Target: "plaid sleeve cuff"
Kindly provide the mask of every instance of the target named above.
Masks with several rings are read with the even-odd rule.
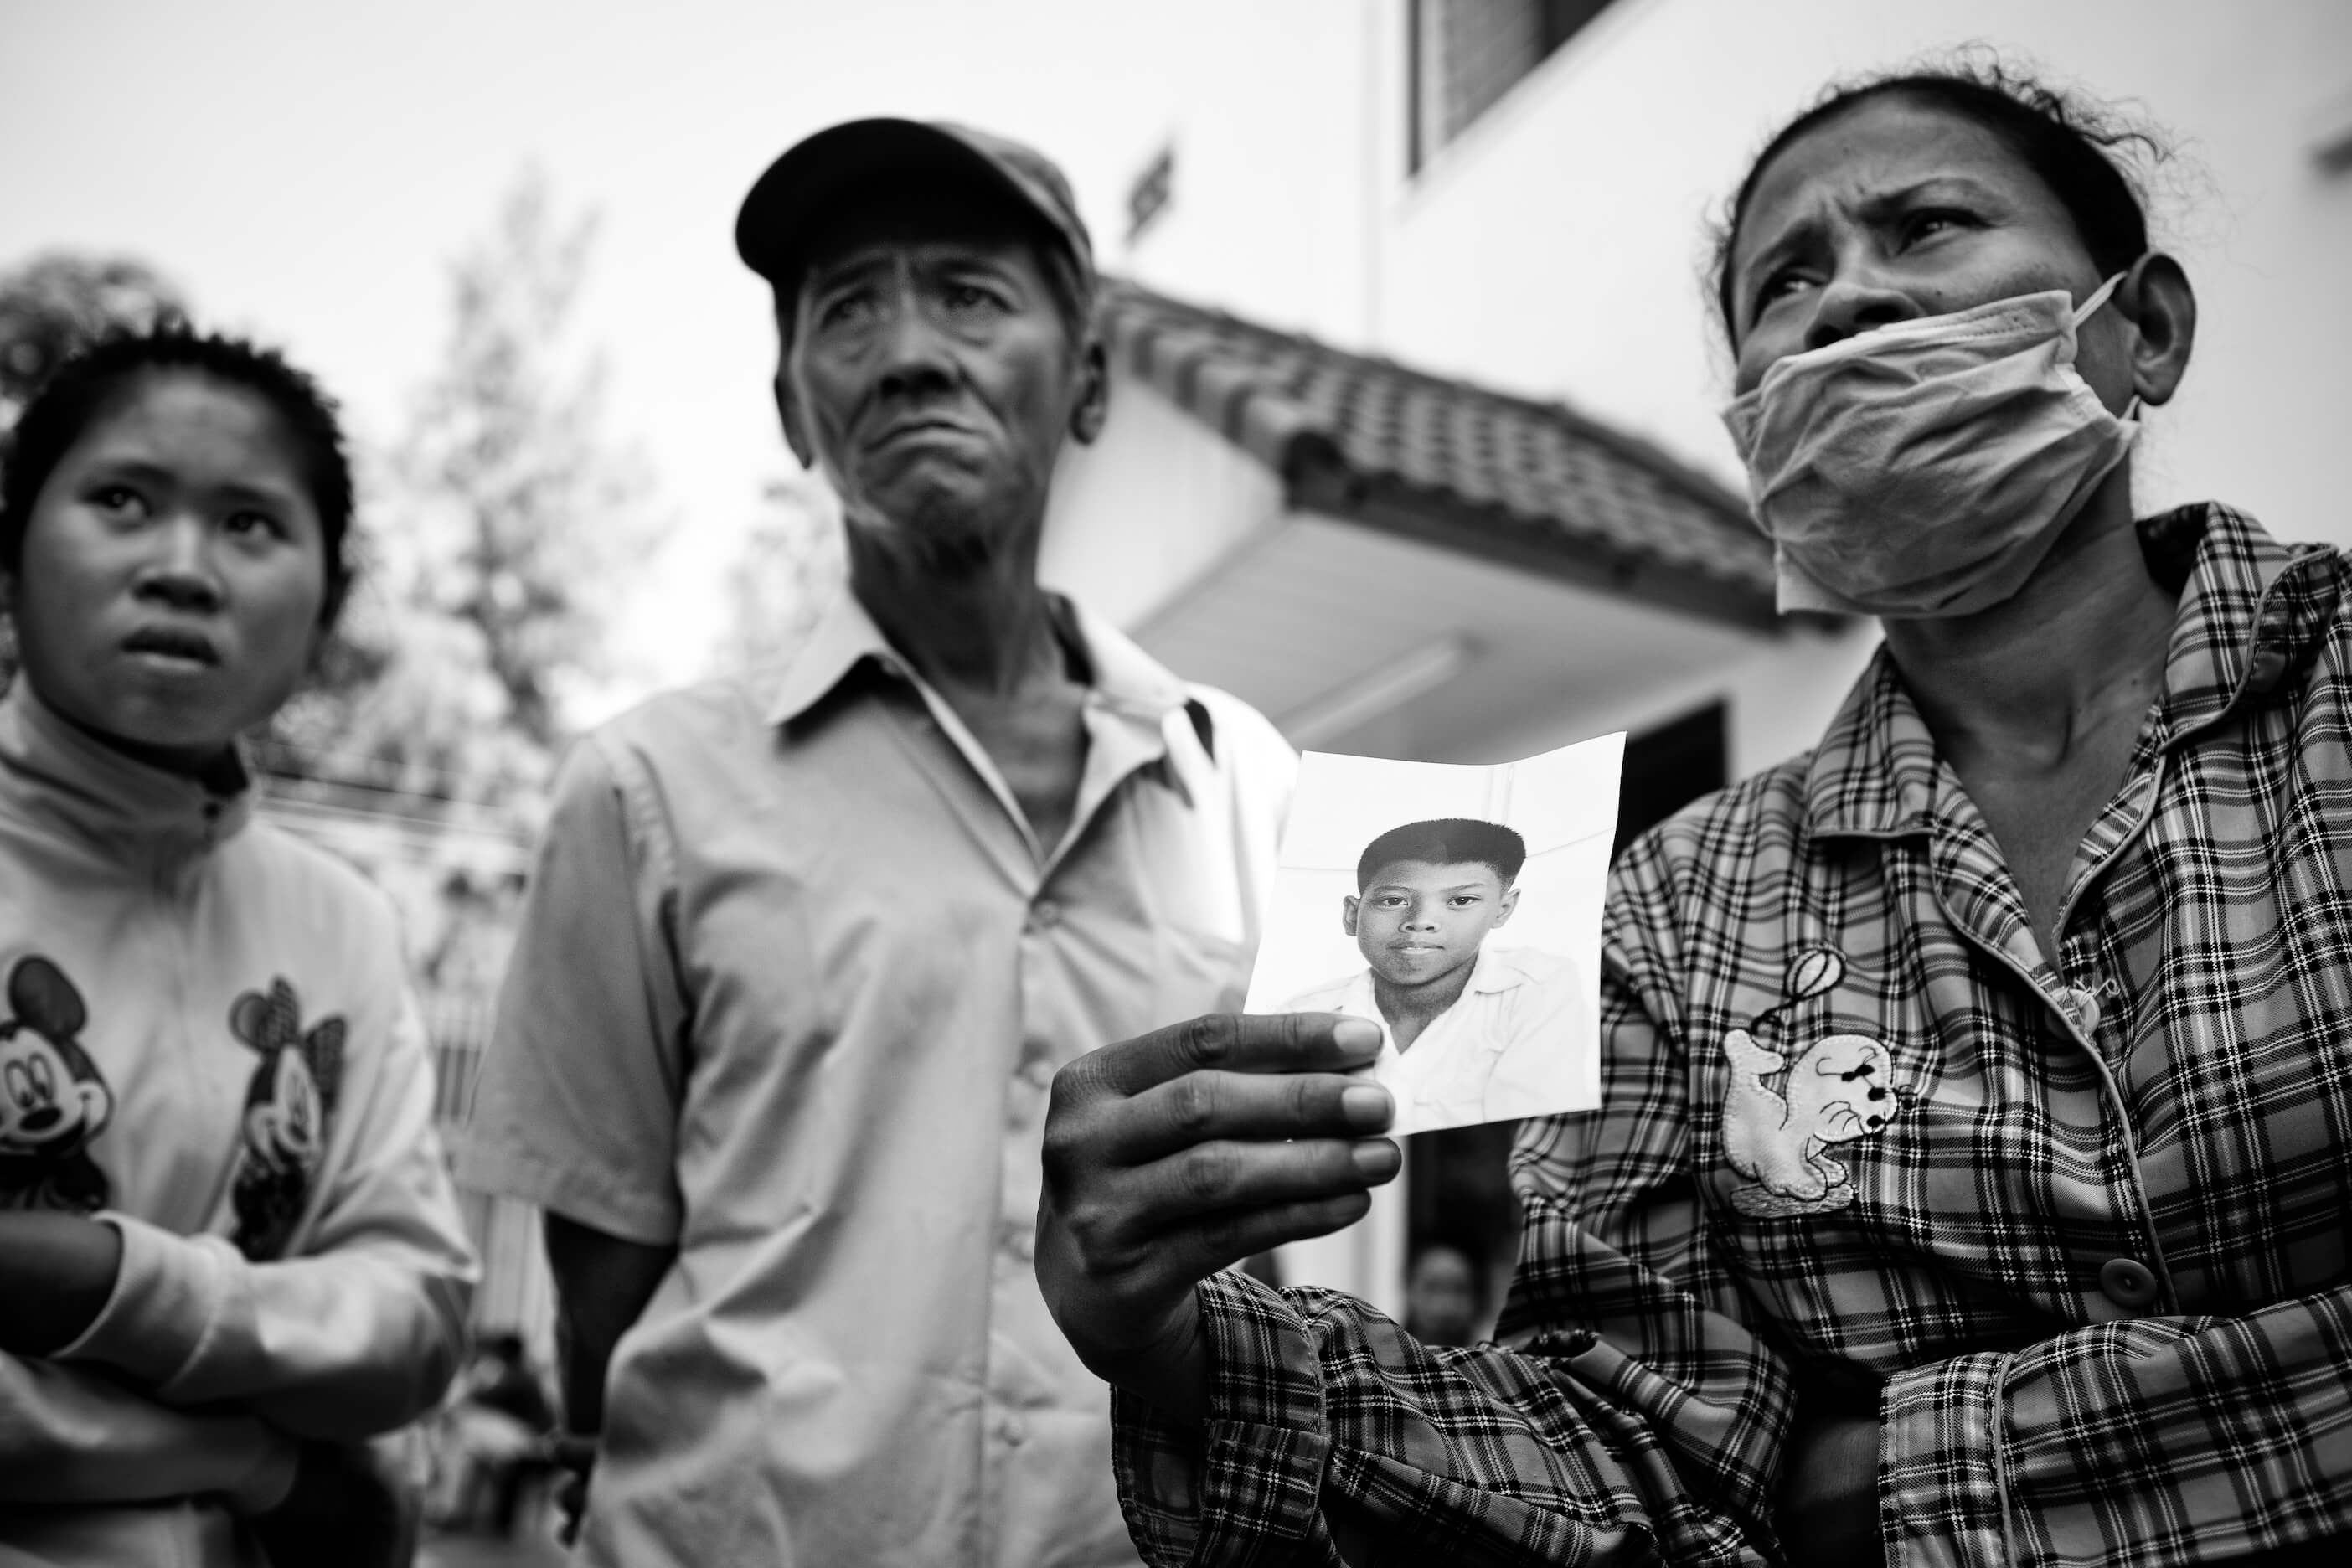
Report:
[[[1882,1394],[1879,1498],[1883,1543],[1890,1568],[2004,1568],[2011,1561],[2001,1443],[2004,1421],[2003,1384],[2013,1356],[1979,1352],[1897,1373]]]
[[[1240,1273],[1226,1271],[1196,1288],[1210,1346],[1209,1415],[1199,1424],[1171,1419],[1144,1400],[1114,1392],[1114,1465],[1123,1512],[1138,1549],[1153,1565],[1285,1563],[1318,1521],[1323,1472],[1331,1445],[1324,1415],[1321,1372],[1314,1336],[1279,1293]]]

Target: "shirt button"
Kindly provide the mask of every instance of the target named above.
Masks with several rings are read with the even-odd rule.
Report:
[[[1038,900],[1030,911],[1030,924],[1033,930],[1051,930],[1059,923],[1063,912],[1060,906],[1051,900]]]
[[[1003,1228],[1003,1249],[1013,1258],[1025,1263],[1034,1260],[1034,1229],[1030,1224],[1023,1222],[1008,1222]]]
[[[1030,1058],[1021,1068],[1021,1077],[1033,1088],[1042,1090],[1049,1089],[1056,1070],[1050,1058],[1041,1056]]]
[[[1018,1415],[1007,1415],[1000,1424],[999,1432],[1002,1441],[1009,1447],[1017,1447],[1025,1440],[1026,1433],[1025,1425]]]
[[[2102,1292],[2117,1306],[2133,1311],[2144,1309],[2155,1301],[2158,1292],[2158,1282],[2152,1270],[2137,1260],[2130,1258],[2115,1258],[2105,1262],[2099,1270],[2099,1282]]]

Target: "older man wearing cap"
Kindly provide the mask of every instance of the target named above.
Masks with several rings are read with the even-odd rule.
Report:
[[[599,1436],[580,1553],[611,1564],[1132,1563],[1111,1482],[1107,1393],[1054,1330],[1031,1268],[1045,1099],[1055,1068],[1096,1044],[1238,1002],[1293,759],[1266,721],[1225,695],[1181,684],[1111,628],[1038,585],[1034,572],[1057,454],[1101,428],[1108,392],[1088,239],[1060,173],[1031,150],[962,127],[869,120],[825,130],[785,153],[752,187],[736,226],[741,258],[772,284],[782,348],[774,394],[791,449],[824,472],[845,503],[850,591],[776,668],[662,697],[583,740],[565,764],[476,1104],[467,1176],[545,1206],[571,1428]]]

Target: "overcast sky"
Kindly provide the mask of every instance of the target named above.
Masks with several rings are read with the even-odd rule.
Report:
[[[772,349],[763,287],[734,259],[730,226],[741,194],[767,162],[802,134],[840,119],[881,112],[969,119],[1032,141],[1062,161],[1112,264],[1124,190],[1171,125],[1175,102],[1156,65],[1183,9],[1074,0],[673,0],[629,7],[556,0],[432,0],[324,5],[278,0],[0,0],[0,267],[51,247],[135,254],[178,281],[206,321],[274,341],[328,383],[363,437],[384,439],[434,363],[447,326],[447,259],[489,224],[502,193],[531,161],[544,167],[565,210],[593,207],[603,223],[581,325],[610,366],[609,428],[636,440],[658,477],[663,511],[677,524],[621,638],[641,684],[698,673],[716,610],[713,584],[756,510],[761,483],[788,464],[766,390]]]

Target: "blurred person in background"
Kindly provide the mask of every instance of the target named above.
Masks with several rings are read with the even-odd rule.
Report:
[[[1214,1272],[1240,1253],[1346,1224],[1397,1166],[1380,1090],[1337,1075],[1377,1049],[1370,1024],[1307,1014],[1192,1022],[1090,1055],[1057,1079],[1037,1267],[1060,1323],[1118,1392],[1117,1468],[1140,1543],[1153,1562],[1496,1563],[2341,1563],[2352,1506],[2352,564],[2334,547],[2281,544],[2248,517],[2213,502],[2137,515],[2131,463],[2143,410],[2168,403],[2189,367],[2198,309],[2181,265],[2155,247],[2122,157],[2143,136],[2097,107],[1992,67],[1905,73],[1836,89],[1772,140],[1738,190],[1720,258],[1720,303],[1738,370],[1727,420],[1748,466],[1757,521],[1777,544],[1784,607],[1877,616],[1885,641],[1816,749],[1689,807],[1630,847],[1613,870],[1604,931],[1602,1104],[1595,1114],[1522,1122],[1512,1166],[1526,1220],[1499,1345],[1433,1350],[1355,1300]]]
[[[436,1431],[444,1462],[452,1467],[439,1521],[461,1530],[486,1527],[498,1537],[512,1536],[525,1494],[534,1482],[553,1473],[555,1413],[519,1332],[503,1331],[481,1335]]]
[[[468,1179],[543,1205],[556,1289],[566,1426],[594,1452],[578,1558],[630,1568],[759,1563],[1077,1565],[1134,1562],[1109,1477],[1108,1394],[1054,1330],[1031,1268],[1045,1097],[1055,1069],[1094,1043],[1240,998],[1295,759],[1264,719],[1223,694],[1186,685],[1034,576],[1052,473],[1065,444],[1100,430],[1108,390],[1089,242],[1060,172],[1031,149],[964,127],[868,120],[833,127],[788,150],[754,184],[737,220],[740,257],[772,286],[781,349],[774,394],[787,444],[839,491],[845,516],[849,589],[776,667],[660,698],[582,740],[564,765],[472,1115]]]
[[[1460,1346],[1475,1342],[1485,1321],[1486,1295],[1484,1272],[1464,1247],[1446,1242],[1433,1242],[1416,1250],[1407,1267],[1404,1327],[1407,1332],[1425,1344]]]
[[[0,587],[23,660],[0,721],[0,1564],[276,1568],[404,1562],[415,1518],[363,1442],[432,1408],[457,1365],[475,1267],[432,1126],[432,1073],[389,902],[341,862],[252,817],[257,787],[238,742],[286,701],[331,629],[348,584],[352,487],[332,408],[302,374],[245,342],[170,331],[109,341],[61,366],[26,407],[0,484]]]

